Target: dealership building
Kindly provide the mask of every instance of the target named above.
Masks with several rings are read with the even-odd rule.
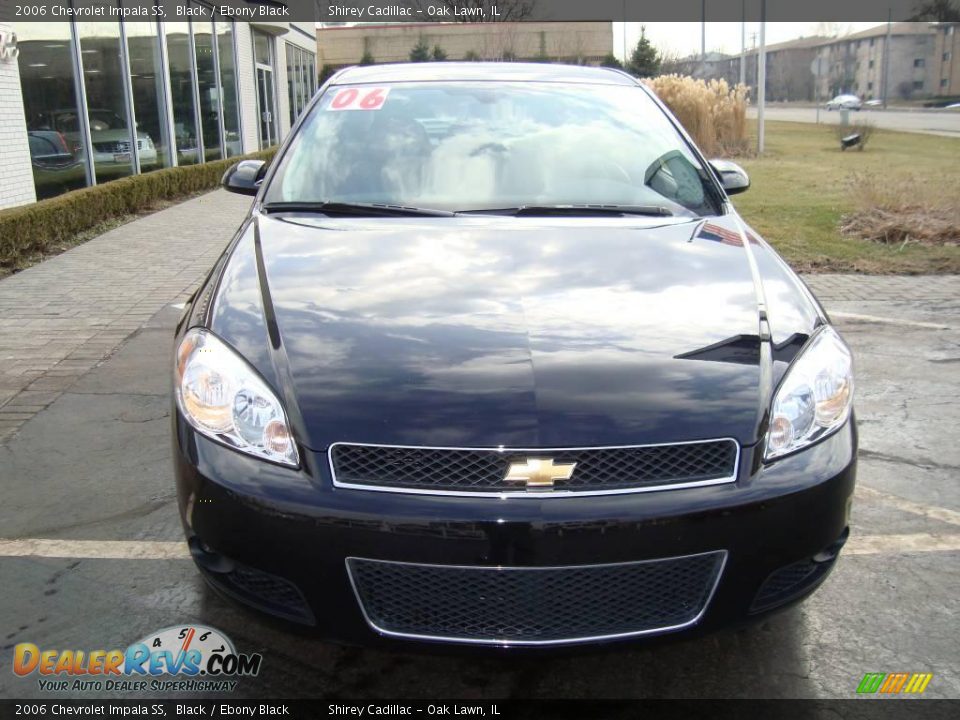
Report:
[[[181,21],[56,21],[0,23],[0,208],[25,204],[71,190],[157,169],[223,159],[275,145],[284,137],[317,88],[316,36],[313,22],[241,21],[215,14],[214,6],[191,1],[194,15]]]

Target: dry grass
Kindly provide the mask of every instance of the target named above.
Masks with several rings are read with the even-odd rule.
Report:
[[[960,207],[960,139],[877,129],[866,152],[841,152],[832,126],[768,121],[767,126],[767,145],[764,157],[743,159],[741,163],[751,175],[751,190],[732,199],[750,225],[777,248],[795,269],[803,271],[913,274],[934,273],[960,273],[960,244],[933,245],[910,241],[905,244],[878,242],[839,233],[843,218],[883,204],[868,192],[872,187],[900,188],[906,193],[922,197],[933,191],[946,207]],[[755,122],[750,121],[751,134],[755,134]],[[858,177],[857,189],[849,180]]]
[[[842,235],[901,247],[911,243],[934,246],[960,245],[960,207],[957,203],[956,190],[946,187],[941,178],[912,175],[894,181],[883,176],[857,173],[851,176],[849,192],[855,209],[841,218],[840,229]]]
[[[712,80],[708,82],[678,75],[665,75],[645,81],[663,102],[667,105],[704,153],[710,157],[732,157],[746,154],[749,146],[746,117],[747,101],[747,88],[739,85],[732,87],[724,80]]]

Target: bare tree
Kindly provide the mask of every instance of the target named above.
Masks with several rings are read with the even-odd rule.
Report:
[[[410,0],[411,5],[426,15],[428,6],[435,8],[442,8],[447,12],[443,15],[435,15],[436,19],[460,22],[514,22],[526,19],[532,14],[537,0]],[[496,7],[497,15],[491,14]]]
[[[960,21],[960,7],[952,0],[926,0],[928,1],[917,3],[914,7],[915,14],[909,19],[912,21],[924,21],[955,22]]]
[[[834,38],[839,37],[842,32],[842,27],[840,23],[832,22],[821,22],[816,25],[814,36]]]
[[[683,74],[687,69],[686,64],[678,51],[661,47],[659,51],[661,59],[660,73],[664,75],[679,74]]]

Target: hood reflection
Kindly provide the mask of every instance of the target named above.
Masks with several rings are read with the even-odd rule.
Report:
[[[404,222],[363,220],[347,232],[258,217],[264,264],[290,377],[304,423],[300,436],[316,450],[336,441],[451,446],[569,446],[635,444],[732,436],[747,444],[756,436],[759,371],[756,362],[693,362],[681,359],[720,346],[743,354],[757,331],[756,293],[743,248],[691,239],[689,222],[655,228],[629,227],[621,223],[571,222],[553,227],[512,218]],[[246,237],[235,253],[218,298],[212,328],[237,347],[271,379],[276,375],[267,349],[252,242]]]

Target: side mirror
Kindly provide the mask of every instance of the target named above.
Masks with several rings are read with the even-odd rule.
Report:
[[[259,160],[245,160],[234,164],[224,173],[221,182],[223,188],[230,192],[248,195],[256,195],[266,171],[267,162]]]
[[[724,189],[728,195],[732,195],[744,192],[750,188],[750,180],[748,175],[744,169],[737,164],[727,160],[718,159],[710,160],[710,165],[720,181]]]

